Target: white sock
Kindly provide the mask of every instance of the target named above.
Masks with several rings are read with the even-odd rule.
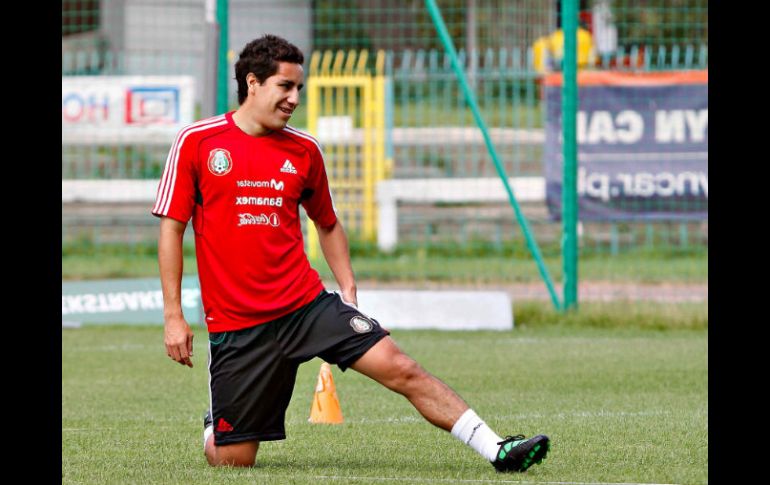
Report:
[[[205,451],[206,443],[209,437],[213,434],[214,430],[213,425],[209,425],[211,426],[206,427],[203,434],[203,443],[204,453]]]
[[[453,426],[451,430],[451,434],[467,445],[471,447],[491,462],[495,460],[499,447],[498,443],[503,439],[490,429],[486,424],[472,409],[468,409],[457,421]]]

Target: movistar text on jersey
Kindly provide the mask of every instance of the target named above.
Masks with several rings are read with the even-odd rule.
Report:
[[[238,180],[236,183],[238,187],[270,188],[280,191],[282,191],[284,187],[284,181],[276,181],[274,178],[269,181],[255,180]]]

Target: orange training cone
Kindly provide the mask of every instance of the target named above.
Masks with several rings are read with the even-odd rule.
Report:
[[[313,423],[339,424],[343,422],[343,418],[330,366],[328,363],[322,363],[320,369],[313,399],[309,421]]]

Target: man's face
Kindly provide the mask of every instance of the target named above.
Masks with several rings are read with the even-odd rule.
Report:
[[[304,84],[304,73],[301,65],[288,62],[279,62],[277,72],[272,76],[266,79],[263,84],[256,83],[256,96],[254,100],[254,111],[257,122],[265,128],[272,130],[279,130],[284,128],[299,103],[299,92]]]

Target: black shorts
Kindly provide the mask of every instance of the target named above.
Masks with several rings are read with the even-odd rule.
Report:
[[[341,295],[324,290],[312,302],[289,314],[275,320],[237,331],[209,333],[209,363],[211,407],[214,428],[215,444],[220,445],[252,440],[264,441],[285,439],[285,413],[291,398],[299,365],[317,356],[344,371],[380,340],[389,334],[377,321],[363,314],[354,307],[342,301]]]

